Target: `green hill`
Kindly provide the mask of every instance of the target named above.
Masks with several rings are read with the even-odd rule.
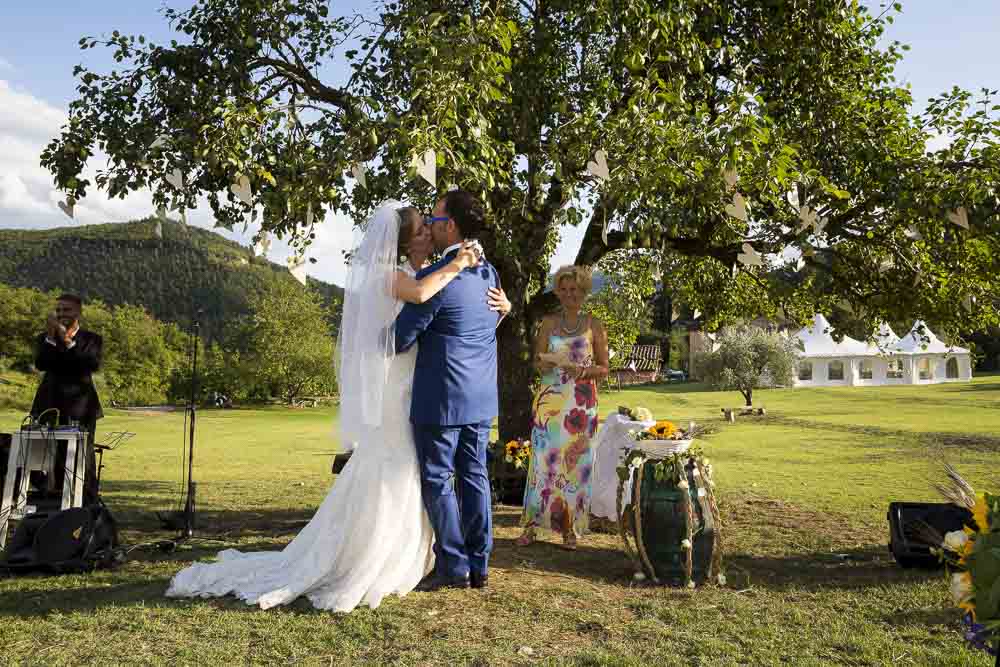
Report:
[[[202,324],[205,334],[214,339],[220,338],[227,323],[246,313],[248,295],[259,291],[271,281],[294,281],[285,267],[254,256],[249,249],[208,230],[170,221],[162,224],[162,239],[155,236],[155,218],[135,222],[63,227],[45,230],[0,230],[0,282],[13,286],[76,292],[88,300],[96,299],[112,305],[127,304],[143,306],[158,319],[186,325],[198,308],[203,309]],[[319,292],[329,307],[344,294],[340,287],[309,278],[309,287]]]

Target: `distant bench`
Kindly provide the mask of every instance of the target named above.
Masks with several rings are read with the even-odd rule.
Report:
[[[661,353],[659,345],[645,345],[635,344],[627,357],[622,361],[622,365],[611,369],[608,378],[608,386],[618,388],[630,385],[653,382],[658,379],[661,365]]]

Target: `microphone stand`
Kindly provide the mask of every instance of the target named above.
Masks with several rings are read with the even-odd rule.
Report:
[[[188,434],[187,477],[186,496],[183,511],[158,514],[164,528],[177,529],[180,533],[175,540],[158,543],[158,547],[163,551],[172,551],[178,542],[193,537],[195,522],[195,501],[196,487],[193,477],[193,457],[195,438],[198,383],[198,348],[200,340],[200,318],[203,311],[199,309],[195,316],[191,332],[191,373],[189,402],[185,409],[185,415],[190,418]]]
[[[193,455],[195,438],[197,384],[198,343],[200,342],[200,325],[199,318],[197,315],[193,327],[193,344],[191,390],[188,410],[190,418],[189,427],[189,438],[188,469],[187,474],[188,482],[187,495],[185,503],[182,533],[183,537],[189,538],[193,535],[195,516],[195,483],[193,479]]]

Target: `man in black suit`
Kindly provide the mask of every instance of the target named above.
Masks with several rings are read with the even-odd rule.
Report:
[[[99,370],[102,360],[102,338],[98,334],[81,329],[79,320],[82,304],[80,297],[70,294],[62,294],[57,300],[54,314],[49,315],[46,332],[39,335],[36,341],[35,367],[45,373],[35,396],[31,411],[32,416],[50,424],[68,425],[75,420],[88,434],[85,450],[84,504],[94,503],[97,498],[96,460],[94,450],[94,437],[97,419],[103,417],[102,408],[91,375]],[[55,489],[62,489],[62,478],[65,473],[65,450],[61,448],[56,463]],[[42,415],[54,407],[58,412],[53,411]]]

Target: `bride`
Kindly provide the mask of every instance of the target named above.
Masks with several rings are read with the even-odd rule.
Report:
[[[403,301],[420,303],[431,298],[461,272],[479,261],[478,243],[466,243],[452,261],[442,269],[416,281],[415,273],[426,264],[432,248],[430,230],[417,210],[389,200],[374,213],[349,266],[339,347],[340,428],[343,442],[354,444],[353,454],[309,523],[281,552],[221,551],[216,562],[194,564],[175,575],[166,594],[171,597],[217,597],[231,594],[263,609],[288,603],[305,594],[316,608],[346,613],[362,603],[375,609],[386,594],[406,595],[434,566],[433,533],[422,502],[420,474],[408,415],[416,351],[395,355],[392,328]],[[511,308],[502,290],[492,290],[486,296],[492,308],[506,314]]]

